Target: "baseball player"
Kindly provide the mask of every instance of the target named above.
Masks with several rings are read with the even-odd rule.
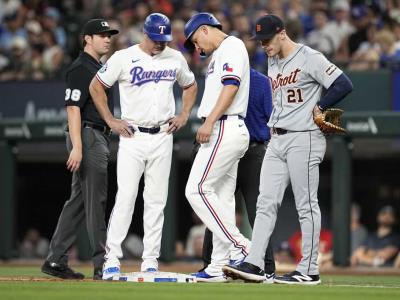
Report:
[[[100,58],[109,51],[111,36],[119,32],[110,28],[107,22],[101,19],[92,19],[84,25],[82,32],[84,50],[79,56],[69,67],[66,72],[66,80],[65,103],[67,110],[68,122],[66,142],[69,153],[67,168],[73,173],[70,198],[65,204],[59,218],[57,226],[51,241],[49,253],[42,267],[42,272],[47,274],[65,279],[80,279],[85,278],[83,274],[75,272],[68,267],[68,259],[67,252],[75,240],[77,231],[80,224],[85,221],[92,253],[92,258],[94,266],[94,279],[102,279],[102,269],[105,252],[104,248],[106,237],[105,210],[107,198],[107,186],[108,182],[107,169],[110,154],[109,146],[111,130],[102,119],[96,109],[89,93],[89,85],[92,79],[101,67]],[[105,97],[105,104],[113,109],[113,103],[112,90],[110,89]]]
[[[204,122],[197,131],[196,139],[201,146],[193,163],[187,184],[185,194],[193,209],[206,226],[213,232],[213,251],[210,265],[202,272],[194,273],[198,281],[210,282],[227,281],[222,272],[222,266],[228,262],[230,258],[234,260],[241,260],[249,251],[250,242],[241,234],[235,224],[235,205],[234,196],[238,164],[239,160],[247,150],[249,143],[249,134],[244,122],[248,103],[249,87],[249,59],[244,43],[235,37],[227,35],[221,31],[222,26],[212,14],[206,13],[200,13],[193,16],[185,25],[185,47],[189,50],[198,50],[202,56],[211,56],[207,71],[204,92],[198,112],[198,117],[202,118]],[[231,244],[234,250],[230,251]]]
[[[185,125],[190,114],[197,92],[197,86],[194,76],[181,53],[168,47],[166,43],[172,40],[170,20],[165,16],[154,12],[146,18],[143,29],[144,37],[142,43],[114,53],[92,81],[90,88],[95,104],[107,124],[120,135],[117,163],[117,176],[118,190],[114,207],[109,222],[107,236],[105,262],[103,269],[103,279],[109,279],[120,273],[120,264],[119,260],[122,256],[121,244],[125,238],[130,226],[140,179],[144,172],[145,187],[143,195],[144,201],[144,209],[143,222],[144,226],[143,251],[141,271],[157,271],[164,217],[163,212],[167,200],[169,175],[172,155],[173,137],[171,133],[175,132]],[[106,104],[105,90],[118,81],[120,90],[121,112],[121,120],[114,119]],[[175,102],[172,87],[176,80],[183,89],[183,105],[181,113],[175,118]]]
[[[236,193],[240,191],[243,196],[250,225],[253,227],[256,214],[256,205],[259,192],[259,181],[261,168],[266,149],[266,144],[270,138],[269,128],[266,125],[272,110],[272,90],[269,78],[254,69],[250,68],[250,83],[249,100],[245,122],[247,128],[250,136],[249,147],[245,154],[240,160],[238,166],[236,188]],[[275,275],[275,263],[273,254],[272,243],[269,243],[265,255],[265,272],[266,274],[264,283],[273,283]],[[212,242],[212,232],[207,228],[205,232],[203,247],[203,260],[206,268],[211,262],[211,255],[213,247]]]
[[[291,182],[302,233],[302,258],[295,271],[275,278],[274,282],[292,284],[317,284],[321,283],[317,261],[321,223],[321,216],[317,195],[319,176],[319,165],[323,159],[326,147],[325,137],[313,120],[313,114],[317,114],[340,101],[352,90],[352,84],[348,77],[337,67],[326,59],[321,53],[301,44],[293,42],[287,35],[282,20],[274,15],[266,15],[257,20],[254,38],[260,41],[268,57],[268,74],[272,81],[274,107],[268,125],[271,129],[272,136],[262,166],[260,182],[260,194],[258,198],[256,218],[252,238],[252,248],[244,262],[237,266],[227,266],[223,268],[225,274],[234,278],[240,278],[250,281],[260,282],[264,280],[264,254],[275,225],[278,209],[282,201],[286,187]],[[324,87],[327,92],[321,97]]]

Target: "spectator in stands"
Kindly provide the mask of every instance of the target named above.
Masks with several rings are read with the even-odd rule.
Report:
[[[396,224],[396,220],[394,208],[391,206],[384,206],[379,211],[377,217],[378,227],[376,232],[369,234],[366,241],[355,251],[351,258],[351,266],[371,266],[375,267],[386,266],[392,266],[400,247],[400,237],[398,233],[395,233],[393,228]]]
[[[30,259],[39,258],[44,258],[47,254],[49,245],[49,241],[45,238],[41,236],[40,232],[34,228],[30,228],[26,232],[22,241],[19,247],[20,258]]]
[[[328,16],[326,11],[321,10],[314,12],[314,21],[315,29],[311,31],[308,35],[306,40],[306,44],[322,53],[327,57],[331,59],[335,51],[335,47],[334,40],[331,35],[327,30],[328,20]]]
[[[23,80],[27,78],[27,67],[30,60],[29,51],[28,45],[25,39],[19,36],[13,37],[10,47],[11,47],[10,51],[12,51],[8,57],[6,64],[1,71],[0,76],[0,80]]]
[[[64,28],[60,26],[59,21],[60,23],[60,14],[58,10],[54,7],[47,7],[44,12],[43,16],[42,17],[42,24],[43,28],[48,30],[54,33],[56,44],[58,44],[63,50],[66,46],[66,34]]]
[[[361,213],[359,204],[353,203],[351,207],[351,221],[350,225],[351,231],[351,254],[353,254],[357,248],[359,248],[365,241],[368,235],[368,231],[366,229],[360,222]]]
[[[360,4],[362,5],[357,5],[352,7],[351,12],[351,18],[356,31],[350,35],[348,42],[349,53],[350,57],[359,47],[361,43],[367,40],[367,31],[369,27],[372,22],[372,17],[366,5]]]
[[[23,21],[18,9],[9,12],[3,16],[4,22],[0,27],[0,53],[2,52],[7,55],[10,54],[13,40],[17,37],[19,37],[25,40],[27,39],[27,34],[26,30],[23,25]]]
[[[194,221],[195,224],[190,228],[187,238],[186,245],[186,257],[188,258],[201,259],[202,255],[203,247],[203,243],[205,232],[206,227],[205,226],[197,216],[193,213],[192,212],[192,217]]]
[[[395,260],[394,265],[395,268],[400,268],[400,252],[399,252]]]
[[[396,49],[395,44],[395,37],[393,33],[387,30],[383,30],[376,34],[376,41],[379,46],[380,51],[379,62],[381,68],[394,68],[400,64],[400,49]]]
[[[367,29],[367,40],[362,42],[359,46],[356,52],[354,52],[351,58],[350,63],[347,67],[351,70],[361,71],[366,70],[374,70],[379,68],[379,56],[380,48],[376,40],[376,35],[378,31],[377,27],[373,24],[370,24]]]
[[[57,43],[56,38],[54,33],[50,30],[45,29],[43,32],[43,41],[45,48],[43,52],[43,64],[44,70],[48,77],[52,77],[58,74],[60,70],[61,66],[63,62],[64,54],[62,48]]]
[[[294,260],[293,256],[289,243],[286,241],[285,241],[281,243],[278,248],[274,250],[274,256],[276,263],[281,264],[294,264]]]

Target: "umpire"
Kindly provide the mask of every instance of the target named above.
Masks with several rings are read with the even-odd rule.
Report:
[[[50,244],[49,254],[41,269],[44,273],[65,279],[83,279],[84,275],[74,271],[68,267],[68,259],[67,252],[76,239],[76,234],[80,224],[85,221],[92,253],[92,259],[94,266],[93,279],[101,279],[105,252],[104,248],[106,236],[105,212],[108,178],[107,170],[109,159],[109,145],[111,130],[102,119],[98,113],[89,92],[89,85],[93,77],[102,66],[100,58],[108,52],[110,47],[111,36],[117,34],[117,30],[111,29],[106,21],[101,19],[92,19],[85,24],[82,31],[84,51],[79,56],[69,67],[66,72],[66,79],[67,87],[65,93],[65,102],[68,118],[68,123],[66,137],[66,144],[70,155],[66,164],[68,170],[73,172],[70,198],[65,204],[59,218],[58,223]],[[108,105],[113,112],[112,89],[108,89]]]
[[[241,191],[244,198],[250,225],[253,227],[256,214],[256,207],[259,190],[259,184],[261,167],[266,150],[266,144],[270,137],[269,129],[266,124],[272,111],[272,101],[271,86],[268,78],[264,75],[251,68],[250,71],[250,88],[248,108],[245,123],[248,129],[250,136],[250,141],[248,149],[245,154],[240,160],[238,166],[236,191]],[[265,283],[272,283],[275,276],[275,264],[271,242],[266,249],[265,260],[265,268],[266,278]],[[212,243],[212,232],[208,229],[206,229],[203,246],[203,259],[205,267],[211,263]]]

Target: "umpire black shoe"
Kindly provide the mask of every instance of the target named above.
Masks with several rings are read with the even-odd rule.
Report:
[[[85,276],[81,273],[73,271],[73,270],[66,265],[62,264],[55,263],[47,261],[45,261],[41,268],[41,271],[46,274],[60,278],[65,279],[75,279],[77,280],[85,278],[83,277]]]
[[[284,276],[279,276],[275,277],[274,281],[275,283],[288,284],[293,284],[312,285],[316,285],[321,283],[320,276],[318,275],[306,275],[302,273],[297,271],[293,271],[293,272],[282,275]]]
[[[265,276],[265,272],[257,266],[254,265],[246,262],[243,262],[238,265],[227,265],[223,267],[222,266],[222,270],[226,276],[231,278],[234,279],[241,279],[247,282],[254,282],[259,283],[264,282],[266,278]]]
[[[102,280],[102,274],[103,276],[102,267],[96,267],[95,269],[94,267],[93,280]]]

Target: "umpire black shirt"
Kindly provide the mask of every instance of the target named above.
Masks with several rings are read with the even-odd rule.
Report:
[[[81,52],[77,59],[66,69],[66,81],[67,85],[65,93],[65,106],[76,106],[80,107],[82,121],[86,121],[100,125],[106,126],[106,124],[99,114],[91,97],[89,90],[89,86],[93,78],[102,66],[100,62],[99,62],[86,52]],[[114,106],[113,96],[114,87],[106,90],[108,102],[108,106],[112,114]]]

